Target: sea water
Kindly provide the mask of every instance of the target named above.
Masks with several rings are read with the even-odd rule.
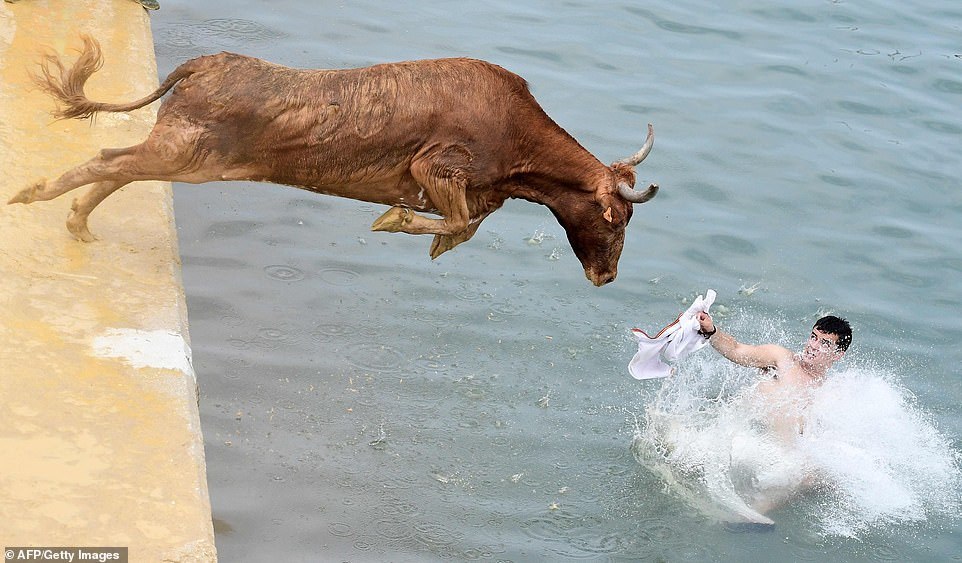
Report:
[[[553,215],[543,206],[513,200],[486,219],[473,239],[433,261],[427,256],[431,238],[368,231],[385,208],[274,185],[234,182],[173,187],[217,544],[224,561],[559,561],[953,560],[962,552],[957,455],[962,448],[962,322],[962,201],[958,187],[962,174],[962,9],[950,2],[706,2],[330,2],[163,0],[152,21],[161,76],[190,57],[230,50],[301,68],[340,68],[416,58],[467,56],[489,60],[523,76],[548,114],[605,163],[634,153],[653,123],[655,147],[638,172],[640,182],[658,182],[662,189],[653,201],[635,207],[616,281],[601,289],[590,286]],[[769,440],[750,400],[757,371],[733,367],[707,348],[685,363],[674,380],[637,382],[624,369],[633,353],[631,327],[657,332],[709,286],[719,293],[714,309],[720,328],[749,343],[776,342],[797,351],[820,315],[831,312],[849,318],[855,330],[854,345],[806,406],[804,434],[788,447]],[[725,527],[731,507],[780,490],[790,498],[766,514],[776,525],[771,533]],[[673,417],[681,449],[635,458],[659,410]],[[797,469],[817,478],[813,487],[794,494]]]

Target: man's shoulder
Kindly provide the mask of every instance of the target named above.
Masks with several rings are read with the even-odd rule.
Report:
[[[790,362],[794,363],[794,353],[782,346],[775,344],[766,344],[757,346],[759,354],[772,364],[768,367],[783,368],[789,367],[785,362]]]

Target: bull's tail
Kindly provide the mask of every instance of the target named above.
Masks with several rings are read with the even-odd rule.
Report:
[[[57,118],[88,118],[99,112],[125,112],[140,108],[159,99],[179,81],[192,74],[195,70],[186,64],[182,65],[169,75],[155,91],[139,100],[125,104],[114,104],[95,102],[88,99],[84,92],[85,84],[92,74],[101,68],[103,59],[99,42],[87,35],[81,35],[84,45],[80,56],[70,69],[65,68],[60,58],[52,54],[45,54],[40,64],[40,73],[33,78],[39,87],[60,101],[63,106],[53,113]]]

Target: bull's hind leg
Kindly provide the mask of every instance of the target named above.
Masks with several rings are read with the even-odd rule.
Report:
[[[375,231],[400,232],[411,234],[434,234],[440,237],[453,237],[445,244],[439,244],[440,239],[436,237],[431,252],[433,259],[445,251],[470,238],[477,229],[470,229],[470,213],[466,198],[467,179],[459,160],[463,160],[464,154],[457,149],[446,151],[416,159],[412,164],[410,170],[413,177],[424,189],[442,217],[441,219],[433,219],[416,214],[410,209],[398,206],[393,207],[377,219],[370,228]]]
[[[94,183],[94,188],[74,202],[67,224],[68,230],[82,241],[96,240],[87,228],[88,216],[103,200],[117,190],[131,182],[146,180],[201,182],[221,178],[214,166],[199,173],[205,162],[193,160],[189,142],[180,136],[174,136],[172,141],[158,132],[159,128],[155,127],[147,141],[139,145],[120,149],[104,149],[96,157],[68,171],[52,182],[41,181],[19,192],[8,203],[29,203],[53,199],[81,186]]]
[[[43,179],[19,192],[9,200],[7,204],[20,203],[28,204],[33,202],[51,200],[79,187],[96,182],[121,179],[125,175],[121,161],[130,157],[139,146],[120,149],[103,149],[98,156],[66,172],[52,182]]]
[[[97,239],[89,230],[87,224],[89,215],[95,207],[115,191],[129,183],[125,181],[97,182],[88,192],[74,200],[66,224],[68,231],[78,239],[84,242],[91,242]]]
[[[68,171],[52,182],[42,180],[26,188],[9,200],[7,204],[20,203],[28,204],[33,202],[51,200],[79,187],[89,184],[95,184],[91,191],[74,201],[67,223],[67,228],[78,239],[88,243],[96,239],[87,228],[87,219],[91,211],[108,196],[134,179],[130,164],[138,159],[137,152],[141,145],[120,149],[104,149],[94,158]]]

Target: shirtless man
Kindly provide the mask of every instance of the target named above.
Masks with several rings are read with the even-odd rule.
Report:
[[[750,345],[739,342],[731,335],[718,330],[709,314],[701,312],[698,316],[700,327],[699,333],[710,340],[712,347],[729,360],[739,365],[761,369],[773,377],[757,384],[756,391],[764,400],[759,408],[773,435],[790,450],[796,438],[804,432],[804,419],[802,414],[811,396],[810,392],[823,383],[827,371],[834,363],[843,358],[852,340],[852,331],[847,320],[834,316],[825,316],[815,323],[807,342],[798,354],[776,344]],[[763,488],[747,499],[754,510],[762,514],[785,503],[793,495],[813,485],[813,476],[807,474],[796,486],[785,490],[779,487]],[[765,517],[760,523],[771,523]]]

